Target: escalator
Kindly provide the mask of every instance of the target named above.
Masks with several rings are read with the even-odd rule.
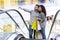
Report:
[[[17,32],[18,34],[22,34],[27,37],[26,38],[29,38],[29,32],[27,28],[27,26],[21,14],[14,10],[12,11],[11,10],[3,12],[0,13],[0,19],[2,19],[3,20],[3,23],[2,24],[0,23],[1,25],[9,24],[10,23],[14,24],[16,27],[14,32]],[[19,19],[20,19],[20,22],[19,22]],[[4,40],[4,37],[2,38]],[[7,35],[7,33],[5,33]],[[8,33],[9,35],[10,33]],[[1,29],[4,30],[1,28]],[[24,31],[25,28],[25,31]],[[10,12],[9,11],[10,11]],[[9,12],[9,13],[8,12]],[[10,13],[10,14],[9,13]],[[14,15],[14,16],[13,16]],[[3,35],[4,36],[4,35]],[[6,37],[6,36],[5,37]]]
[[[16,11],[22,19],[25,24],[28,30],[28,27],[23,17],[19,11],[14,9],[9,9],[11,10],[7,10],[7,12],[10,11]]]
[[[5,27],[5,25],[10,24],[12,20],[10,18],[5,12],[2,12],[0,13],[0,29],[1,29],[1,32],[0,33],[1,36],[0,36],[0,40],[4,40],[5,36],[6,36],[11,33],[10,32],[9,33],[8,32],[6,33],[6,30],[4,28],[7,28],[7,27]],[[8,18],[8,20],[7,19]],[[8,20],[10,20],[8,21]],[[10,21],[10,22],[9,21]],[[13,22],[12,23],[13,23]],[[4,25],[4,26],[3,26]]]
[[[3,22],[3,24],[0,23],[2,25],[12,24],[15,25],[16,28],[15,28],[14,32],[7,32],[7,33],[6,32],[3,32],[2,36],[3,35],[3,37],[2,40],[8,40],[9,39],[9,40],[14,40],[12,39],[12,35],[14,37],[14,36],[16,37],[18,34],[22,34],[22,36],[24,36],[26,38],[22,40],[37,40],[37,39],[29,39],[29,30],[28,30],[28,27],[24,19],[20,12],[14,9],[11,9],[11,10],[4,11],[0,13],[0,19],[4,20],[2,22]],[[3,29],[2,30],[3,30]],[[27,39],[26,39],[27,38]]]
[[[60,32],[58,34],[56,33],[57,35],[55,36],[55,34],[53,35],[53,37],[50,36],[52,35],[53,29],[55,30],[54,28],[54,25],[55,25],[56,21],[60,21],[60,19],[59,19],[60,16],[58,14],[60,14],[59,12],[60,12],[60,10],[58,10],[54,18],[53,22],[50,29],[49,34],[47,39],[29,39],[29,30],[28,30],[28,27],[22,15],[21,14],[20,12],[14,9],[11,9],[11,10],[4,11],[2,10],[2,12],[0,12],[0,26],[2,26],[0,29],[1,31],[0,33],[1,36],[0,36],[0,40],[13,40],[15,37],[17,38],[16,36],[18,35],[21,35],[19,37],[25,37],[25,38],[23,38],[23,40],[50,40],[50,38],[51,38],[55,40],[55,39],[58,40],[57,38],[60,37]],[[6,33],[2,28],[4,24],[4,26],[8,24],[11,24],[15,26],[12,29],[15,29],[12,31],[9,32],[7,31]],[[58,20],[57,19],[58,19]],[[60,31],[60,30],[59,30]],[[12,38],[13,38],[13,39]]]
[[[22,16],[20,12],[14,9],[8,10],[7,11],[4,11],[0,13],[0,17],[1,17],[1,19],[3,19],[3,24],[1,25],[10,24],[10,23],[12,24],[15,25],[16,28],[15,28],[15,31],[14,32],[8,32],[8,33],[5,33],[5,32],[3,33],[3,40],[7,40],[9,39],[12,40],[12,35],[16,36],[16,35],[21,34],[25,37],[25,39],[22,40],[39,40],[39,39],[29,39],[29,30],[28,30],[28,27],[24,19]],[[12,23],[11,22],[12,22]],[[27,39],[26,38],[27,38]]]
[[[19,27],[16,29],[16,31],[20,30],[19,32],[21,32],[22,31],[22,34],[25,35],[26,38],[28,38],[29,36],[27,34],[29,34],[29,30],[28,30],[28,27],[22,15],[21,15],[21,13],[18,11],[14,9],[8,10],[6,12],[9,13],[16,22],[17,24],[19,24],[17,25]],[[16,18],[14,17],[13,16],[16,16]],[[19,25],[19,26],[18,25]],[[21,30],[20,29],[21,29]],[[28,37],[27,36],[28,36]]]

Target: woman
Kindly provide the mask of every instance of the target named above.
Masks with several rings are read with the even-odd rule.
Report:
[[[45,31],[46,21],[46,11],[44,6],[43,5],[39,5],[39,9],[38,10],[40,14],[40,19],[42,19],[38,22],[41,24],[41,30],[38,30],[41,32],[43,40],[44,39],[46,39]]]

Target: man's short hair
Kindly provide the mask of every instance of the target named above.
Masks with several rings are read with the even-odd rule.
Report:
[[[38,4],[34,5],[39,7],[39,5]]]

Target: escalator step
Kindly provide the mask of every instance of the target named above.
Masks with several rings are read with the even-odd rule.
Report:
[[[24,39],[26,38],[22,39],[23,40],[47,40],[45,39]]]

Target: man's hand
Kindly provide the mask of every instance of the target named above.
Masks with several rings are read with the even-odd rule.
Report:
[[[23,10],[23,8],[19,7],[19,9]]]
[[[30,24],[30,21],[27,20],[26,22],[29,24]]]

